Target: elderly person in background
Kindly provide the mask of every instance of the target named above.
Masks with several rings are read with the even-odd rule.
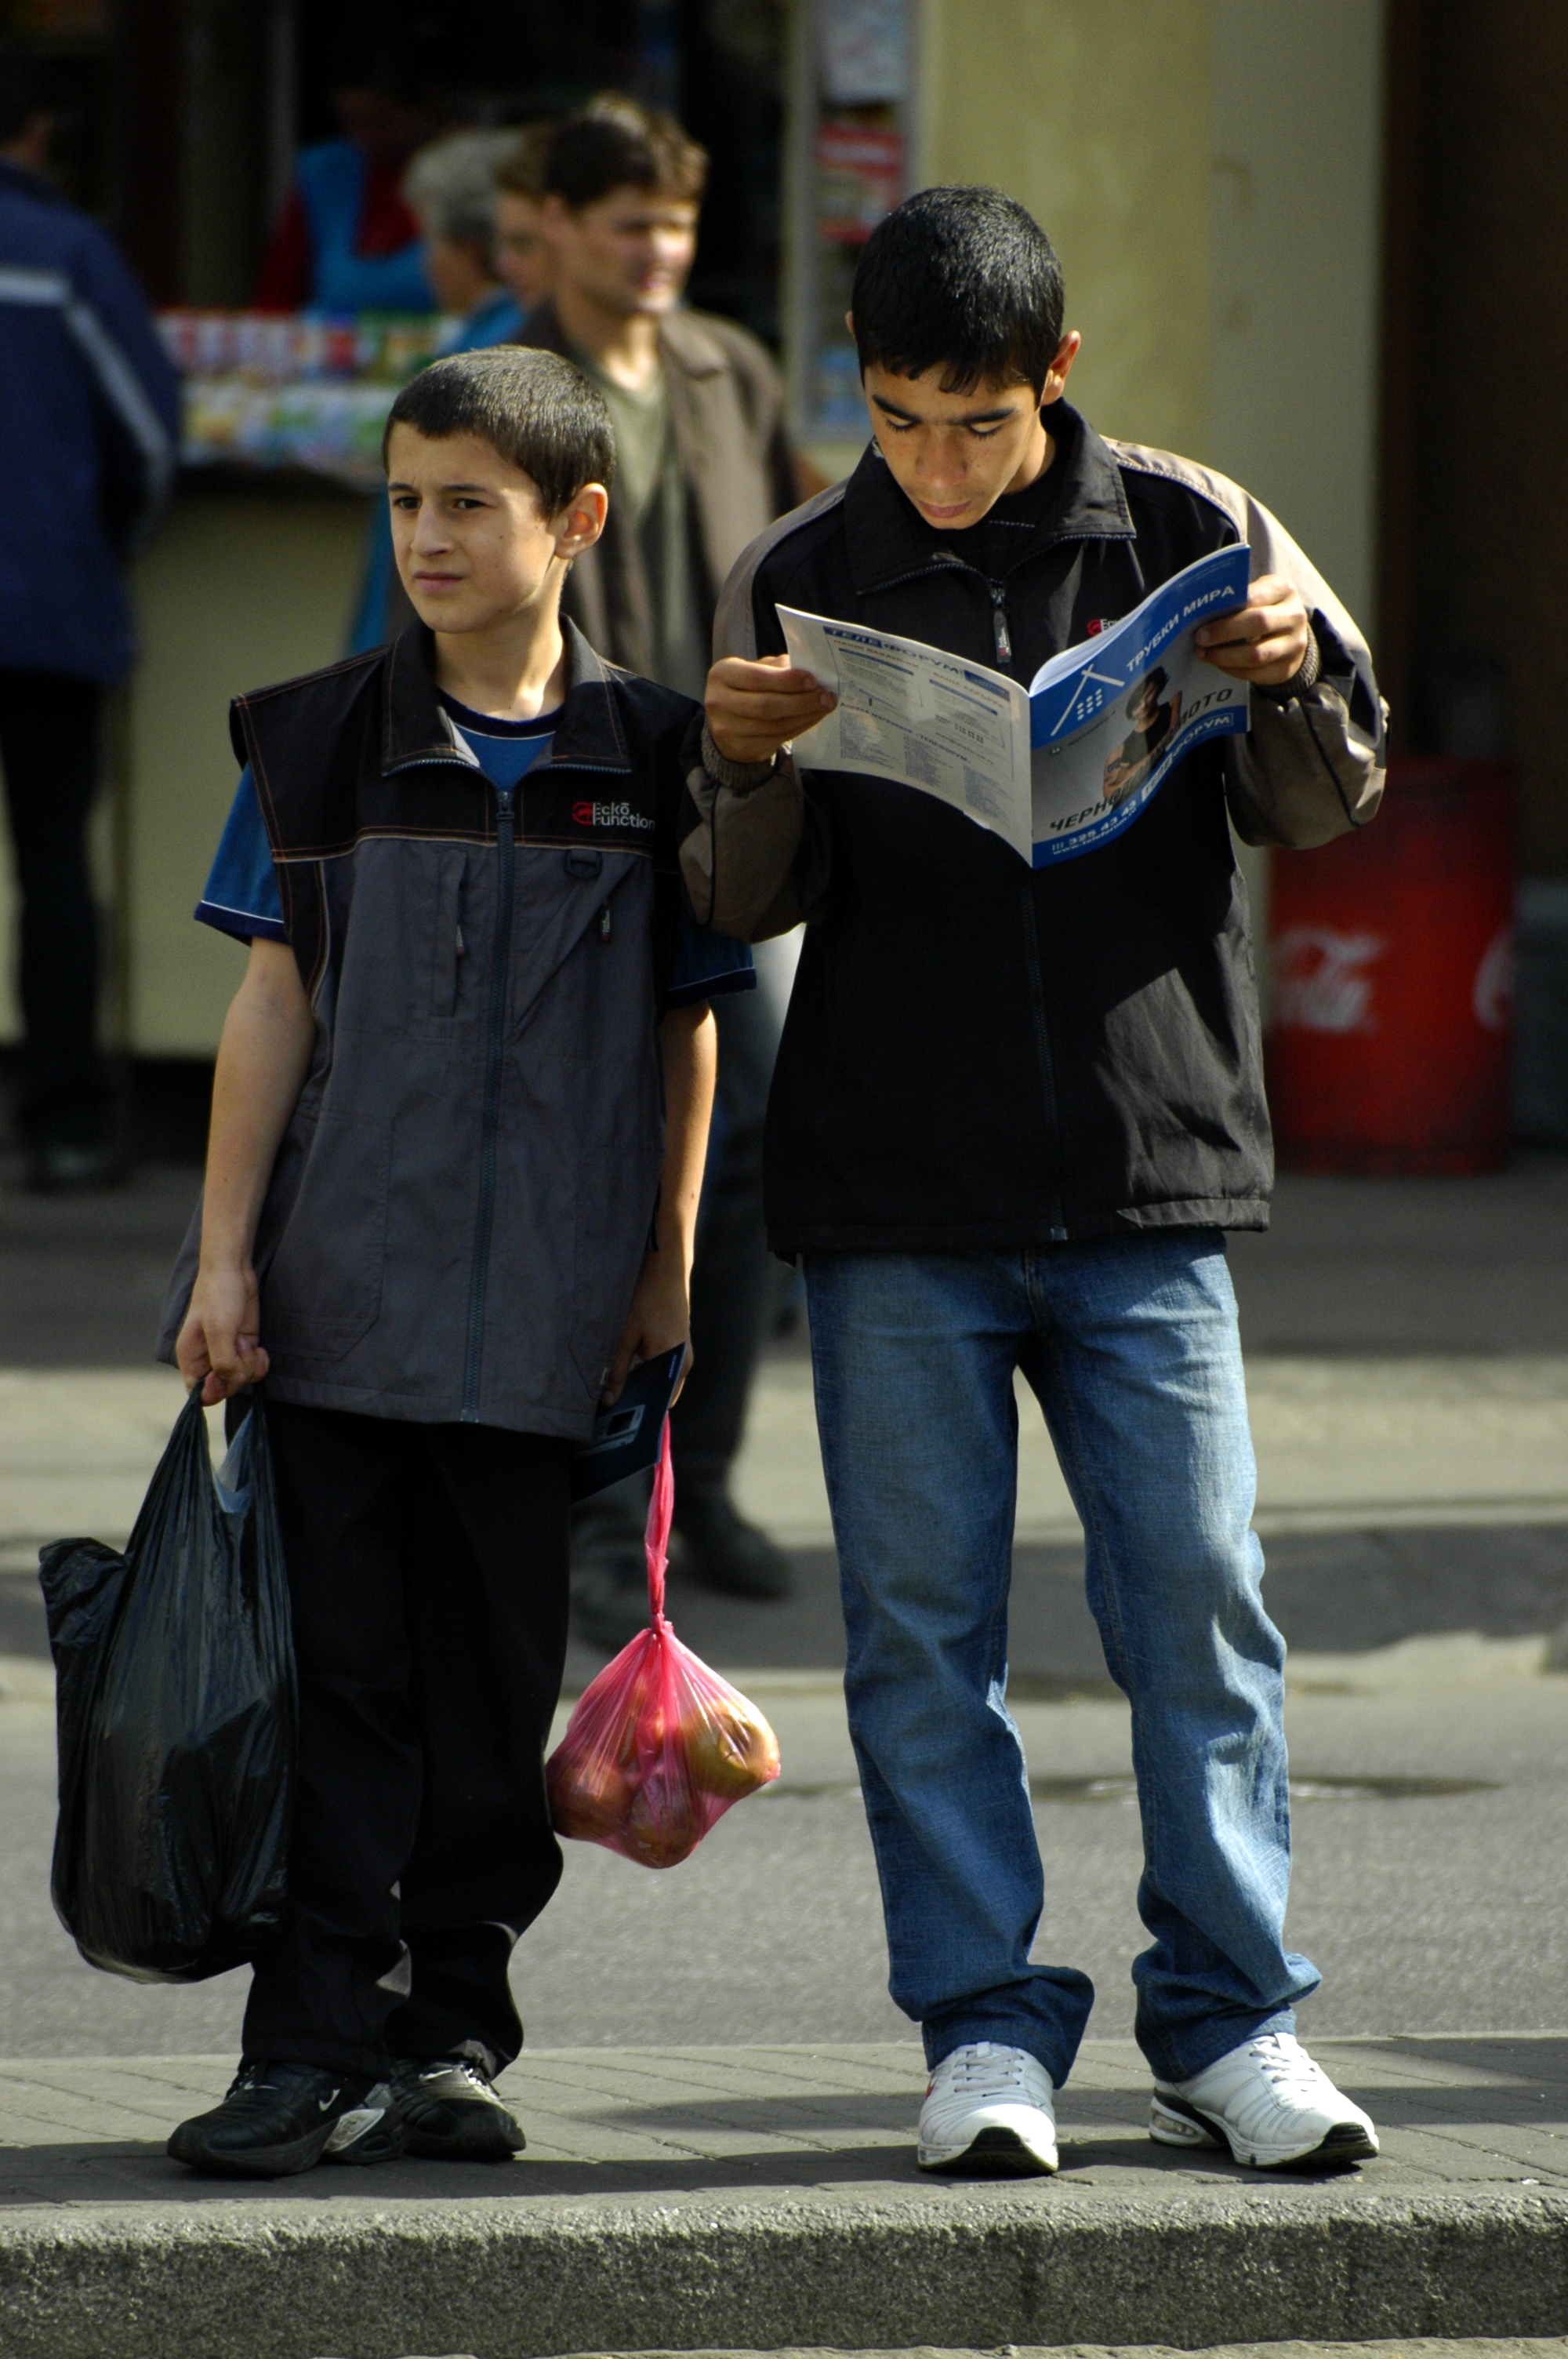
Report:
[[[519,144],[518,134],[511,129],[470,129],[442,136],[414,157],[404,179],[405,194],[422,229],[425,270],[441,311],[454,316],[457,325],[440,341],[442,353],[478,349],[514,338],[523,312],[498,267],[496,251],[497,179]]]
[[[421,227],[423,268],[438,305],[452,321],[440,341],[440,354],[480,349],[516,339],[524,315],[497,271],[496,252],[496,173],[510,161],[520,142],[516,130],[481,129],[451,133],[430,143],[414,157],[404,178],[404,194]],[[362,653],[383,644],[413,617],[395,572],[387,506],[382,496],[373,515],[361,597],[350,639],[349,653]]]

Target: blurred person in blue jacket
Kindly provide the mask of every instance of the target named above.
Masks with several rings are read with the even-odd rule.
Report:
[[[453,132],[432,142],[416,155],[406,170],[403,187],[422,234],[423,266],[438,307],[453,322],[439,342],[440,356],[516,341],[524,316],[514,293],[501,275],[496,250],[497,176],[531,136],[511,128]],[[384,644],[413,618],[394,565],[388,506],[383,495],[373,507],[362,585],[347,651],[357,655]]]
[[[26,1036],[17,1119],[28,1156],[28,1184],[49,1190],[104,1185],[119,1176],[106,1070],[97,1041],[98,948],[85,825],[99,773],[104,690],[126,677],[135,649],[123,565],[153,524],[171,484],[178,443],[178,383],[139,288],[103,230],[53,192],[47,179],[51,125],[32,58],[0,43],[0,439],[7,454],[9,488],[0,543],[0,746],[21,903],[19,992]]]
[[[403,186],[407,163],[438,128],[439,117],[406,61],[387,51],[366,68],[355,41],[345,40],[343,64],[331,96],[341,136],[307,147],[296,158],[293,183],[277,221],[257,280],[255,303],[261,310],[350,315],[365,311],[427,312],[440,306],[427,274],[419,223]]]

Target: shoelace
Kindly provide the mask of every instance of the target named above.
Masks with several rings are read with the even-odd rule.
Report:
[[[423,2069],[418,2075],[421,2082],[441,2080],[455,2071],[482,2093],[489,2094],[491,2085],[474,2063],[468,2060],[446,2060]]]
[[[1018,2091],[1023,2086],[1028,2060],[1020,2052],[983,2055],[958,2052],[944,2061],[947,2071],[947,2085],[954,2090],[968,2093],[1001,2093]]]
[[[1272,2088],[1281,2094],[1316,2095],[1324,2077],[1318,2065],[1298,2046],[1287,2047],[1277,2034],[1267,2036],[1250,2044],[1249,2051]]]

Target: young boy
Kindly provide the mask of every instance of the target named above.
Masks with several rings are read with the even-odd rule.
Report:
[[[919,2132],[926,2169],[1054,2169],[1054,2087],[1066,2079],[1094,1995],[1083,1973],[1031,1959],[1043,1884],[1018,1734],[1005,1709],[1006,1617],[1016,1473],[1015,1370],[1039,1397],[1087,1536],[1088,1589],[1112,1674],[1130,1697],[1146,1861],[1138,1901],[1152,1943],[1135,1964],[1138,2036],[1155,2078],[1152,2135],[1265,2167],[1376,2153],[1373,2125],[1298,2048],[1292,2010],[1319,1977],[1281,1942],[1290,1854],[1280,1638],[1262,1609],[1253,1463],[1224,1228],[1265,1226],[1271,1170],[1246,905],[1226,813],[1248,841],[1311,845],[1370,819],[1381,788],[1383,720],[1364,642],[1346,612],[1277,524],[1232,484],[1171,454],[1105,442],[1062,398],[1079,338],[1063,332],[1061,277],[1049,242],[1024,210],[991,190],[933,189],[908,201],[872,234],[856,276],[852,314],[874,442],[851,477],[762,536],[732,574],[719,620],[702,819],[682,847],[697,911],[719,929],[755,939],[810,919],[768,1118],[770,1240],[806,1266],[818,1415],[846,1602],[849,1712],[881,1878],[895,2001],[922,2024],[932,2078]],[[933,797],[849,773],[796,775],[776,754],[832,701],[783,659],[778,603],[920,639],[1029,680],[1043,659],[1119,617],[1200,555],[1244,538],[1253,553],[1248,605],[1200,632],[1209,662],[1253,688],[1250,733],[1194,750],[1120,837],[1039,872]]]
[[[240,2072],[222,2105],[176,2130],[169,2152],[197,2169],[263,2177],[397,2154],[505,2158],[524,2137],[491,2084],[522,2045],[507,1961],[560,1877],[542,1767],[566,1647],[569,1455],[633,1364],[686,1341],[692,1243],[713,1078],[711,995],[750,984],[749,953],[699,932],[680,902],[675,822],[701,717],[688,700],[605,666],[557,614],[567,568],[602,531],[614,445],[601,397],[558,356],[509,348],[447,359],[416,376],[394,403],[384,445],[396,566],[420,621],[388,647],[236,701],[232,734],[245,770],[199,917],[250,941],[250,964],[222,1033],[199,1243],[177,1275],[166,1332],[182,1374],[211,1403],[262,1380],[291,1591],[301,1706],[298,1779],[286,1923],[254,1971]]]

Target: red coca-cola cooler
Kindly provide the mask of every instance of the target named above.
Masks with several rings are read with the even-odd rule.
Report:
[[[1270,1095],[1281,1166],[1302,1171],[1390,1175],[1472,1173],[1498,1168],[1508,1157],[1517,836],[1515,779],[1509,762],[1411,755],[1392,761],[1383,807],[1371,825],[1314,852],[1276,853],[1271,864],[1270,925],[1273,991],[1269,1059]]]

